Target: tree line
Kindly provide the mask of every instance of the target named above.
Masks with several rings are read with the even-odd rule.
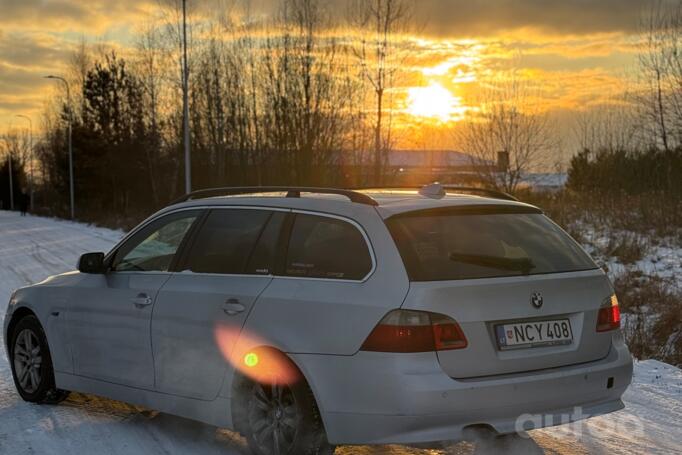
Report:
[[[647,195],[660,201],[671,211],[682,210],[682,2],[670,2],[656,1],[642,17],[640,29],[637,80],[635,86],[611,105],[603,107],[578,119],[576,129],[581,149],[571,160],[568,170],[568,188],[584,193],[594,192],[612,196],[626,195],[635,196]]]
[[[377,182],[391,142],[392,101],[385,98],[391,88],[398,61],[396,39],[406,25],[412,3],[408,0],[376,0],[356,2],[343,22],[345,32],[337,36],[327,32],[340,24],[320,0],[282,0],[279,13],[265,24],[228,8],[209,16],[203,11],[190,15],[189,110],[193,189],[221,186],[258,185],[353,186]],[[83,44],[73,56],[66,77],[70,91],[62,90],[45,111],[42,121],[43,138],[35,144],[35,163],[41,184],[35,200],[56,215],[68,215],[69,178],[66,125],[71,120],[77,218],[128,224],[184,193],[179,2],[169,0],[161,2],[163,17],[138,31],[134,50],[124,53]],[[17,177],[18,193],[24,189],[26,178]]]
[[[208,16],[204,10],[190,14],[189,109],[193,188],[246,185],[362,186],[390,183],[385,172],[389,152],[394,146],[396,105],[393,94],[406,59],[401,43],[416,4],[411,0],[349,0],[350,11],[339,20],[322,0],[281,0],[279,14],[267,21],[225,7]],[[36,171],[36,208],[52,215],[69,216],[69,177],[66,124],[72,120],[76,215],[80,219],[127,226],[184,193],[184,175],[180,6],[177,0],[160,0],[161,16],[137,31],[134,49],[119,52],[83,43],[71,58],[67,78],[70,97],[62,87],[46,108],[41,122],[42,139],[36,140],[32,159],[26,134],[18,129],[5,135],[0,143],[5,153],[0,162],[0,200],[9,207],[8,156],[12,156],[14,195],[28,192],[28,170]],[[577,118],[575,131],[582,150],[570,163],[569,187],[582,191],[617,191],[623,179],[658,192],[679,191],[682,132],[682,2],[672,9],[657,5],[643,20],[640,42],[638,80],[633,90],[610,105]],[[556,124],[537,103],[538,96],[514,70],[507,75],[482,84],[478,109],[471,113],[473,120],[458,121],[452,136],[460,150],[472,155],[473,164],[496,163],[499,151],[507,154],[505,166],[479,166],[479,180],[485,185],[514,193],[529,170],[550,166],[549,157],[559,147]]]

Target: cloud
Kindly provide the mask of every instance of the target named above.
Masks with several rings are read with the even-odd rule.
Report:
[[[412,15],[414,24],[422,34],[438,37],[476,37],[495,36],[504,31],[532,28],[555,34],[590,34],[604,32],[619,32],[632,33],[637,31],[641,15],[650,5],[649,0],[412,0],[415,7]],[[279,10],[280,0],[252,0],[252,11],[263,14],[272,14]],[[348,10],[352,0],[333,0],[323,3],[332,9],[332,15],[338,18],[342,17]],[[672,4],[676,0],[662,0]]]
[[[54,87],[54,83],[45,79],[45,75],[52,72],[60,73],[64,71],[65,64],[68,60],[69,50],[68,43],[49,35],[0,32],[0,131],[10,123],[16,121],[15,114],[19,113],[30,115],[36,125],[39,118],[39,114],[47,95]]]
[[[113,1],[105,0],[0,0],[0,27],[26,31],[31,30],[44,30],[48,29],[62,32],[76,30],[80,33],[104,33],[109,26],[141,18],[159,4],[153,0],[117,0]]]
[[[507,69],[514,64],[533,71],[535,79],[547,89],[542,91],[554,105],[577,108],[605,86],[617,86],[619,66],[633,65],[635,49],[631,35],[636,33],[642,12],[646,10],[649,0],[415,0],[412,32],[399,45],[408,57],[401,69],[401,78],[395,81],[401,93],[410,87],[427,85],[434,80],[457,94],[475,89],[474,80],[498,69]],[[47,73],[65,73],[70,54],[83,36],[89,42],[115,47],[124,55],[132,46],[132,33],[139,25],[162,15],[161,5],[177,5],[178,0],[0,0],[0,126],[18,110],[32,110],[35,121],[48,94],[55,89],[55,84],[42,78]],[[279,11],[281,0],[189,0],[188,4],[198,17],[229,10],[228,5],[251,3],[251,14],[259,18],[271,17]],[[350,0],[319,0],[328,7],[331,18],[343,22]],[[337,29],[329,33],[346,33]]]
[[[0,15],[0,23],[9,24],[19,24],[29,22],[47,24],[47,23],[71,21],[83,21],[89,16],[85,5],[88,3],[65,0],[55,0],[51,1],[35,0],[2,0],[2,15]]]
[[[554,34],[590,34],[608,32],[636,33],[642,12],[647,11],[648,0],[405,0],[414,2],[413,21],[417,32],[424,35],[439,37],[474,37],[497,36],[500,32],[531,28]],[[0,0],[0,26],[32,29],[59,28],[63,30],[76,30],[80,33],[92,32],[101,33],[116,24],[143,20],[145,15],[153,11],[158,13],[162,4],[167,12],[176,6],[178,0]],[[203,14],[209,11],[216,13],[232,10],[231,4],[239,5],[250,4],[250,14],[258,16],[272,16],[281,11],[281,0],[193,0],[189,2],[191,10]],[[343,22],[352,0],[321,0],[321,4],[329,8],[331,18]],[[675,0],[662,0],[669,3]]]
[[[24,114],[32,117],[34,125],[38,125],[39,115],[44,105],[45,99],[51,88],[50,82],[42,77],[46,73],[39,69],[25,68],[9,65],[0,61],[0,135],[6,126],[17,121],[14,114]]]
[[[534,28],[549,33],[578,35],[605,32],[636,32],[643,9],[643,0],[459,0],[419,0],[418,16],[427,23],[424,32],[438,36],[493,36],[505,31],[527,28]]]
[[[53,37],[49,36],[41,36],[37,34],[29,35],[21,33],[4,33],[0,32],[0,62],[15,66],[30,67],[41,66],[49,62],[61,62],[66,60],[68,56],[68,51],[64,42]]]
[[[34,110],[40,107],[41,103],[36,100],[14,99],[5,99],[0,100],[0,112],[7,111],[8,121],[13,118],[9,116],[14,112],[25,112]]]

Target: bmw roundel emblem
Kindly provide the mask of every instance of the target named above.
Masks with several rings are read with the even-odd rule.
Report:
[[[530,302],[533,307],[538,308],[538,309],[542,307],[543,303],[543,298],[541,294],[537,292],[534,292],[531,296]]]

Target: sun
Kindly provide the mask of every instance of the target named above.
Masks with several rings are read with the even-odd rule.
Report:
[[[439,83],[435,82],[431,82],[428,86],[422,87],[409,87],[407,95],[407,105],[406,112],[414,116],[429,118],[445,122],[461,119],[467,109],[463,106],[459,97],[457,97]]]

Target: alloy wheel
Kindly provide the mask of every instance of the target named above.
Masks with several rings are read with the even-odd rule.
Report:
[[[27,393],[34,393],[40,387],[41,377],[42,353],[38,338],[32,330],[25,329],[20,332],[15,341],[13,353],[16,376],[22,389]]]
[[[266,454],[281,455],[289,453],[294,444],[302,416],[297,405],[296,399],[291,389],[287,385],[277,383],[264,385],[258,383],[253,386],[248,419],[253,432],[253,437],[262,452]]]

